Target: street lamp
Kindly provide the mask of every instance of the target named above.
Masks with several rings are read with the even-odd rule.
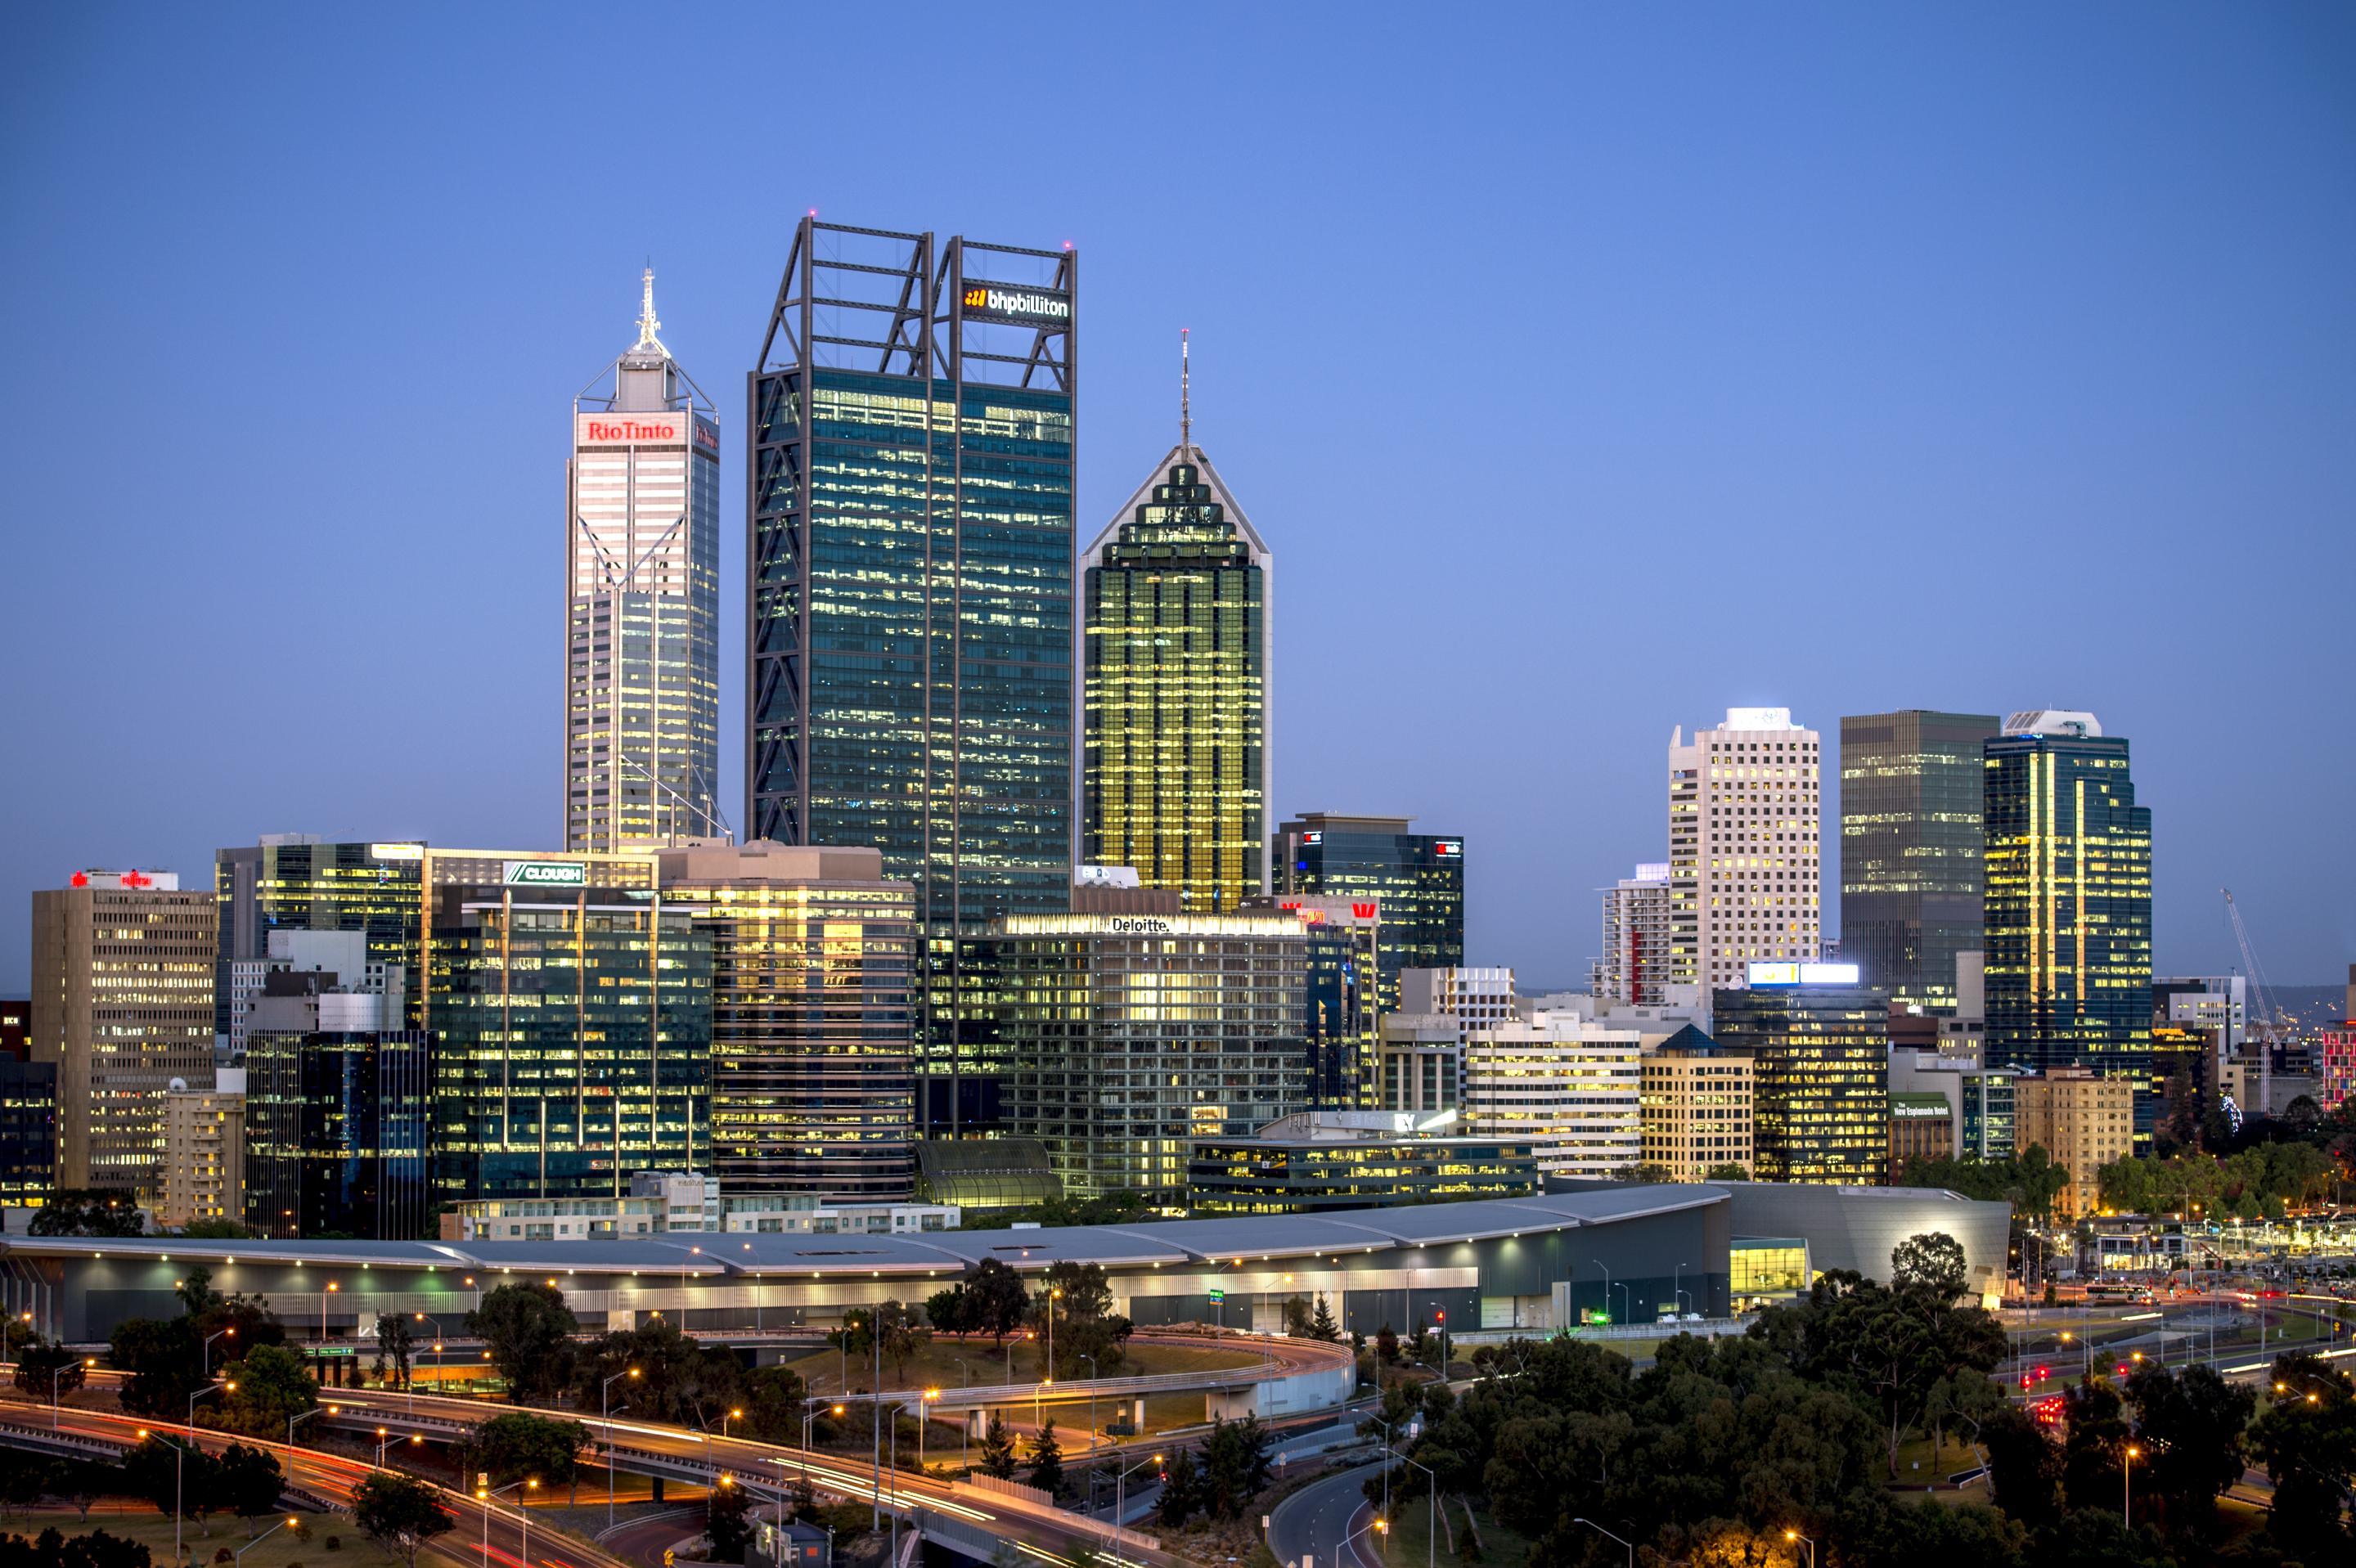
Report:
[[[1436,1523],[1436,1508],[1437,1477],[1433,1471],[1404,1455],[1399,1455],[1400,1460],[1423,1472],[1428,1480],[1427,1568],[1434,1568],[1433,1555],[1437,1531]]]
[[[1091,1453],[1098,1441],[1096,1391],[1095,1385],[1100,1379],[1100,1371],[1094,1357],[1086,1353],[1080,1353],[1077,1359],[1084,1360],[1090,1366],[1091,1373],[1089,1381],[1090,1448]]]
[[[1054,1380],[1055,1362],[1054,1341],[1055,1304],[1061,1297],[1060,1288],[1050,1288],[1046,1317],[1047,1338],[1047,1362],[1045,1381],[1052,1383]]]
[[[58,1429],[59,1420],[59,1380],[64,1371],[72,1369],[66,1366],[60,1366],[52,1371],[52,1430]],[[84,1360],[83,1370],[94,1368],[97,1363],[94,1358]]]
[[[433,1348],[437,1356],[443,1351],[443,1341],[445,1331],[437,1318],[420,1311],[412,1314],[413,1321],[432,1323],[436,1336]],[[404,1385],[408,1395],[409,1408],[413,1412],[414,1388],[414,1370],[412,1368],[404,1373]]]
[[[314,1418],[323,1413],[331,1414],[341,1414],[339,1405],[316,1406],[309,1411],[301,1413],[290,1418],[287,1424],[288,1431],[286,1445],[290,1448],[294,1446],[294,1429],[301,1422]]]
[[[1681,1280],[1682,1269],[1686,1265],[1681,1262],[1675,1265],[1675,1273],[1673,1276],[1673,1299],[1680,1304],[1679,1311],[1685,1310],[1684,1303],[1687,1301],[1687,1293],[1682,1292]]]
[[[2140,1456],[2139,1446],[2130,1444],[2124,1449],[2123,1468],[2123,1523],[2131,1528],[2131,1471],[2132,1462]]]
[[[232,1325],[204,1339],[200,1364],[201,1377],[209,1380],[209,1345],[217,1339],[225,1337],[235,1337],[236,1328]]]
[[[1111,1520],[1112,1531],[1117,1532],[1125,1528],[1125,1481],[1127,1476],[1149,1465],[1159,1466],[1163,1462],[1164,1456],[1157,1454],[1133,1467],[1118,1472],[1116,1479],[1116,1501],[1113,1520]]]
[[[398,1435],[388,1435],[386,1428],[380,1427],[377,1429],[380,1440],[377,1445],[376,1467],[380,1469],[386,1467],[384,1463],[386,1452],[390,1446],[401,1440]],[[423,1435],[412,1434],[407,1440],[413,1445],[423,1444]]]
[[[732,1409],[723,1413],[723,1441],[730,1436],[730,1424],[733,1421],[743,1417],[744,1412],[740,1409]]]
[[[476,1495],[482,1507],[483,1524],[482,1552],[486,1562],[489,1561],[488,1525],[493,1509],[491,1505],[498,1497],[507,1492],[528,1488],[536,1490],[540,1484],[536,1477],[494,1490],[477,1488]],[[520,1536],[519,1556],[529,1564],[529,1509],[519,1500],[519,1517]]]
[[[1605,1300],[1607,1325],[1610,1320],[1609,1297],[1612,1285],[1608,1266],[1602,1264],[1600,1259],[1590,1259],[1603,1274],[1605,1285]]]
[[[810,1431],[818,1412],[810,1407],[825,1403],[823,1398],[806,1398],[804,1402],[806,1409],[802,1421],[802,1484],[806,1489],[809,1483],[808,1457],[810,1447]],[[830,1413],[840,1418],[845,1412],[845,1406],[838,1402],[830,1407]]]
[[[290,1516],[283,1521],[276,1523],[249,1542],[245,1547],[235,1550],[232,1553],[232,1563],[241,1563],[244,1554],[278,1530],[294,1525],[297,1521],[294,1517]]]
[[[601,1387],[601,1417],[604,1427],[607,1452],[609,1530],[613,1524],[615,1477],[611,1430],[609,1396],[612,1384],[626,1378],[636,1379],[640,1375],[637,1368],[630,1368],[604,1380]]]
[[[1787,1529],[1784,1533],[1786,1541],[1796,1541],[1805,1544],[1807,1552],[1807,1562],[1810,1568],[1814,1568],[1815,1563],[1814,1548],[1815,1543],[1812,1539],[1803,1536],[1794,1530]]]
[[[1581,1517],[1574,1519],[1573,1522],[1586,1525],[1619,1543],[1626,1550],[1630,1568],[1633,1568],[1634,1558],[1633,1543],[1590,1520]]]
[[[233,1391],[237,1385],[232,1381],[198,1390],[190,1396],[188,1403],[187,1444],[175,1444],[175,1561],[185,1560],[182,1546],[182,1524],[184,1463],[186,1448],[193,1445],[193,1407],[195,1403],[209,1394],[226,1390]]]
[[[319,1340],[324,1347],[327,1339],[327,1320],[328,1296],[339,1289],[339,1284],[330,1281],[326,1284],[320,1294],[320,1319]]]

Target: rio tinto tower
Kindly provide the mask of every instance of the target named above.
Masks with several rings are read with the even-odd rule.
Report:
[[[568,485],[564,845],[572,850],[602,850],[723,833],[717,805],[718,427],[710,403],[659,339],[650,269],[646,272],[637,340],[575,399]]]

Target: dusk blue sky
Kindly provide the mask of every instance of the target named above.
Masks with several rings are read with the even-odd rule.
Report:
[[[1470,956],[1546,986],[1584,981],[1602,884],[1665,854],[1665,742],[1734,704],[1783,704],[1834,742],[1844,712],[2083,706],[2133,741],[2136,790],[2155,816],[2158,968],[2195,972],[2235,961],[2217,890],[2233,886],[2276,983],[2335,982],[2356,952],[2356,11],[2341,5],[1783,5],[1665,7],[28,6],[13,14],[0,144],[9,373],[0,382],[7,549],[0,574],[0,990],[27,986],[29,893],[88,865],[167,868],[207,886],[213,850],[274,830],[516,848],[559,843],[563,475],[570,398],[630,340],[640,266],[652,256],[667,343],[718,403],[725,430],[723,775],[741,780],[742,390],[798,216],[1080,251],[1082,531],[1093,532],[1175,438],[1176,333],[1194,329],[1195,434],[1277,552],[1276,809],[1398,812],[1467,839]]]

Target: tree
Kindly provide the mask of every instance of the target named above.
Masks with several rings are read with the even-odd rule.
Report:
[[[10,1454],[6,1466],[0,1469],[0,1504],[9,1508],[26,1509],[36,1503],[58,1483],[61,1471],[60,1462],[18,1452]]]
[[[434,1487],[404,1476],[378,1471],[362,1481],[351,1492],[351,1506],[354,1521],[367,1535],[401,1553],[411,1568],[414,1568],[418,1552],[430,1538],[452,1529],[453,1520],[443,1510]]]
[[[2146,1362],[2128,1378],[2126,1392],[2136,1410],[2137,1435],[2147,1453],[2137,1477],[2164,1499],[2170,1532],[2206,1541],[2216,1535],[2216,1499],[2242,1477],[2245,1461],[2244,1435],[2257,1403],[2255,1391],[2229,1384],[2212,1367],[2195,1365],[2173,1374],[2162,1365]]]
[[[2102,1374],[2090,1374],[2063,1395],[2067,1435],[2063,1445],[2064,1491],[2074,1503],[2098,1497],[2121,1495],[2124,1452],[2130,1437],[2122,1398],[2115,1384]]]
[[[754,1500],[747,1489],[724,1476],[709,1496],[705,1533],[712,1562],[741,1563],[755,1534],[750,1516]]]
[[[220,1505],[219,1461],[199,1447],[182,1440],[151,1435],[125,1454],[122,1466],[123,1480],[129,1494],[147,1501],[167,1518],[172,1517],[177,1499],[181,1515],[201,1519]]]
[[[105,1189],[62,1190],[52,1195],[30,1221],[29,1233],[38,1236],[130,1237],[143,1233],[143,1222],[134,1194],[126,1190]]]
[[[394,1387],[409,1384],[415,1338],[409,1317],[397,1313],[380,1313],[375,1329],[380,1370],[390,1370]]]
[[[109,1356],[112,1366],[125,1374],[118,1396],[123,1408],[134,1413],[161,1417],[185,1412],[187,1398],[204,1385],[200,1371],[198,1342],[193,1339],[189,1318],[169,1320],[129,1318],[118,1322],[111,1332]]]
[[[634,1410],[656,1420],[710,1428],[720,1424],[725,1413],[742,1403],[744,1378],[741,1365],[724,1352],[708,1351],[669,1321],[659,1319],[635,1328],[611,1332],[596,1339],[577,1360],[576,1394],[580,1409],[586,1411],[598,1403],[605,1380],[633,1371],[628,1397]]]
[[[995,1345],[1002,1346],[1006,1337],[1021,1327],[1029,1306],[1029,1293],[1019,1274],[998,1258],[986,1258],[978,1263],[964,1284],[973,1302],[972,1331],[990,1333]]]
[[[493,1488],[504,1488],[520,1480],[535,1479],[551,1488],[573,1481],[580,1452],[590,1440],[583,1423],[518,1413],[495,1416],[477,1426],[457,1446],[454,1456],[462,1473],[488,1472]]]
[[[1001,1415],[992,1411],[984,1434],[979,1468],[986,1475],[1001,1479],[1012,1479],[1016,1468],[1013,1438]]]
[[[925,1317],[933,1328],[939,1332],[963,1335],[974,1331],[976,1302],[965,1285],[960,1284],[930,1295],[925,1304]]]
[[[1379,1328],[1376,1339],[1376,1351],[1378,1362],[1384,1364],[1396,1364],[1400,1359],[1399,1342],[1397,1334],[1387,1322]]]
[[[798,1444],[801,1435],[801,1424],[808,1390],[803,1379],[788,1366],[773,1365],[755,1368],[744,1374],[741,1408],[746,1412],[740,1430],[760,1441],[776,1444]]]
[[[16,1354],[15,1384],[38,1403],[51,1400],[53,1388],[59,1398],[83,1386],[86,1381],[85,1359],[61,1343],[49,1341],[36,1333]]]
[[[253,1535],[252,1520],[275,1511],[285,1486],[283,1472],[275,1458],[264,1451],[243,1444],[232,1444],[220,1455],[217,1479],[223,1503],[230,1512],[246,1520],[249,1538]]]
[[[931,1330],[909,1309],[897,1300],[887,1300],[875,1309],[876,1331],[881,1335],[883,1354],[894,1363],[895,1377],[905,1383],[907,1360],[931,1341]]]
[[[121,1465],[102,1460],[69,1459],[62,1464],[55,1492],[76,1508],[82,1522],[87,1523],[90,1506],[100,1498],[113,1495],[130,1495]]]
[[[1272,1467],[1268,1454],[1274,1436],[1253,1414],[1233,1423],[1215,1416],[1203,1447],[1203,1500],[1206,1510],[1220,1518],[1240,1518],[1253,1497],[1267,1486]]]
[[[1290,1337],[1310,1338],[1312,1315],[1311,1304],[1307,1296],[1294,1296],[1286,1298],[1282,1304],[1282,1314],[1286,1334]]]
[[[551,1285],[525,1283],[499,1286],[484,1296],[480,1306],[466,1314],[467,1332],[483,1339],[493,1365],[519,1401],[550,1397],[572,1381],[573,1356],[572,1340],[580,1331],[579,1323],[559,1291]]]
[[[1060,1444],[1056,1437],[1053,1416],[1048,1416],[1031,1445],[1029,1482],[1053,1499],[1062,1495],[1066,1485]]]
[[[241,1240],[250,1238],[251,1232],[242,1225],[228,1220],[216,1218],[193,1221],[184,1228],[183,1234],[188,1240]]]
[[[218,1413],[207,1413],[209,1423],[222,1429],[264,1438],[284,1438],[289,1422],[316,1407],[316,1386],[298,1354],[281,1346],[266,1345],[252,1349],[228,1371],[235,1386],[227,1393]]]
[[[1327,1298],[1322,1295],[1318,1298],[1308,1327],[1308,1337],[1325,1342],[1339,1343],[1344,1338]]]
[[[1670,1184],[1676,1179],[1673,1168],[1665,1163],[1655,1161],[1639,1161],[1627,1168],[1622,1179],[1643,1184]]]
[[[2350,1536],[2340,1524],[2341,1498],[2356,1480],[2356,1381],[2316,1357],[2283,1354],[2275,1360],[2268,1388],[2274,1391],[2249,1433],[2249,1446],[2276,1485],[2268,1531],[2287,1551],[2314,1562],[2330,1561],[2345,1553]]]
[[[1204,1499],[1200,1469],[1192,1451],[1181,1450],[1173,1456],[1162,1476],[1162,1488],[1156,1507],[1158,1522],[1172,1529],[1182,1527],[1203,1507]]]
[[[1740,1163],[1728,1162],[1709,1166],[1705,1171],[1703,1180],[1710,1182],[1733,1181],[1746,1181],[1751,1178],[1748,1169]]]
[[[1929,1232],[1913,1235],[1892,1249],[1892,1287],[1901,1292],[1919,1292],[1927,1300],[1940,1307],[1951,1306],[1964,1292],[1966,1285],[1966,1258],[1961,1243],[1945,1232]]]

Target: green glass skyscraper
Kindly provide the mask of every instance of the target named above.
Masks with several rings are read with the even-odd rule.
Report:
[[[958,932],[1001,915],[1066,910],[1074,845],[1073,510],[1076,399],[1076,254],[823,224],[809,216],[798,224],[756,368],[749,376],[748,837],[799,845],[879,848],[887,877],[913,882],[925,946],[918,992],[919,1120],[947,1133],[989,1119],[986,1083],[965,1083],[972,1039]]]
[[[1906,710],[1842,719],[1840,726],[1840,823],[1841,956],[1858,965],[1865,980],[1905,1002],[1954,1005],[1956,954],[1981,948],[1983,904],[1983,742],[1999,732],[1996,716]]]
[[[2148,1077],[2151,1021],[2151,821],[2149,808],[2136,805],[2126,739],[2105,736],[2090,712],[2039,711],[2011,714],[1998,737],[1985,741],[1987,1061],[2037,1070],[2075,1064],[2107,1073]],[[2138,1132],[2147,1131],[2147,1093],[2138,1096]]]
[[[1189,912],[1226,912],[1268,889],[1266,804],[1269,794],[1269,551],[1201,450],[1182,438],[1091,546],[1086,555],[1084,683],[1085,741],[1081,798],[1083,859],[1089,863],[1133,867],[1144,887],[1177,891]]]

